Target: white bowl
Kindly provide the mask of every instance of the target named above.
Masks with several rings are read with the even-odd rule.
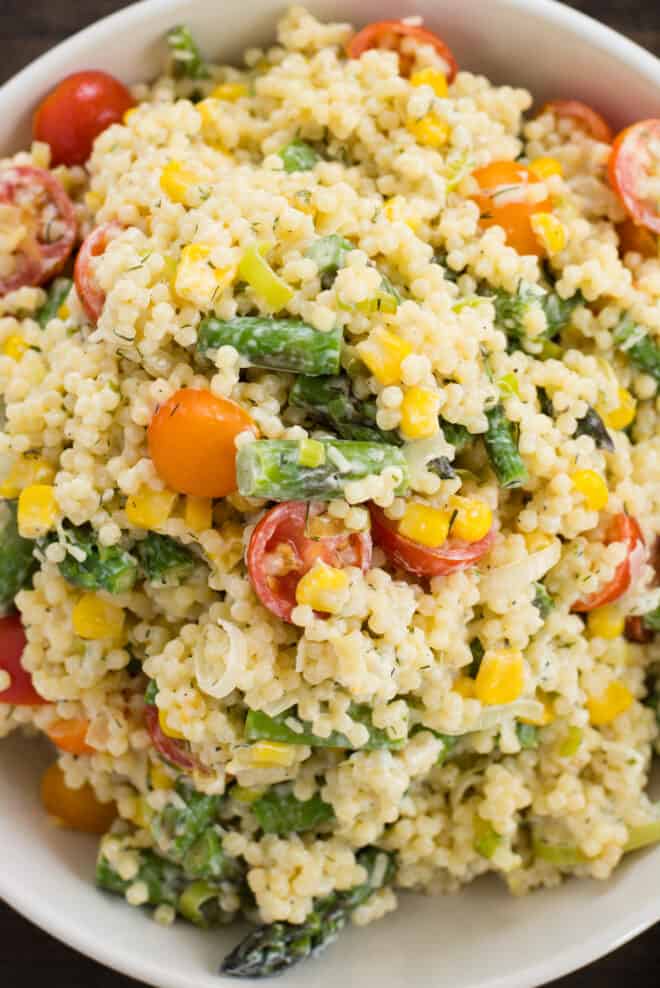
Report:
[[[608,883],[575,880],[524,899],[514,899],[495,881],[480,881],[456,896],[440,898],[405,897],[397,913],[363,930],[351,929],[320,959],[300,966],[285,977],[288,988],[319,988],[337,983],[366,988],[426,988],[433,984],[462,988],[530,988],[580,967],[625,942],[660,918],[660,848],[629,856]],[[28,918],[63,941],[107,965],[160,988],[215,988],[232,983],[216,974],[220,958],[239,937],[237,929],[206,934],[182,924],[163,930],[145,914],[95,890],[93,883],[95,841],[50,827],[38,803],[38,776],[47,756],[39,745],[15,737],[0,745],[0,846],[4,848],[0,880],[0,894]],[[487,74],[495,80],[529,87],[538,98],[576,96],[602,110],[616,127],[659,112],[660,61],[581,14],[547,0],[310,0],[306,5],[321,17],[364,22],[419,13],[447,39],[462,66]],[[151,78],[162,64],[164,31],[182,21],[189,24],[207,52],[223,60],[237,58],[247,46],[268,43],[285,0],[149,0],[113,15],[68,40],[30,66],[0,90],[0,149],[10,152],[29,141],[30,111],[56,79],[81,68],[103,68],[130,82]]]

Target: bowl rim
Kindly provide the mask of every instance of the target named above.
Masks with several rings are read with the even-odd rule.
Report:
[[[111,969],[159,988],[199,988],[200,982],[196,974],[183,977],[155,959],[143,955],[125,960],[122,952],[101,936],[79,929],[68,919],[55,900],[38,900],[21,882],[13,882],[0,870],[0,897],[25,918],[65,944]],[[541,959],[510,975],[495,975],[480,983],[480,988],[533,988],[575,971],[615,950],[644,931],[660,919],[660,896],[620,916],[601,931],[597,931],[578,944]],[[606,53],[660,86],[660,59],[627,37],[557,0],[499,0],[500,6],[517,11],[536,14],[539,18],[567,31],[590,47]],[[56,45],[29,63],[1,87],[0,103],[10,103],[14,97],[20,102],[21,92],[29,77],[32,86],[36,74],[46,87],[51,85],[50,66],[67,52],[74,59],[80,51],[83,55],[89,39],[113,41],[115,27],[121,24],[122,31],[153,21],[170,10],[179,11],[181,0],[140,0],[94,22]],[[217,974],[213,978],[219,984],[223,983]]]

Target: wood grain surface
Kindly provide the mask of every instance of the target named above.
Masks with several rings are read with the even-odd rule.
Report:
[[[37,984],[50,988],[140,988],[139,983],[108,970],[78,954],[33,926],[0,901],[0,936],[3,946],[0,980],[1,988],[36,988]],[[129,5],[121,0],[0,0],[0,83],[4,82],[41,53],[95,20]],[[660,983],[660,923],[652,929],[604,959],[552,984],[552,988],[617,988],[626,984],[639,988],[656,988]],[[660,0],[580,0],[569,4],[624,34],[660,56]],[[443,982],[439,971],[438,986]]]

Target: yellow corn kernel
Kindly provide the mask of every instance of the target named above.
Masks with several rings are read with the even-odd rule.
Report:
[[[147,801],[145,797],[137,797],[135,801],[134,809],[130,816],[131,821],[139,828],[147,829],[154,815],[154,811]]]
[[[420,119],[408,118],[406,125],[408,129],[419,145],[436,149],[442,147],[447,143],[450,135],[450,128],[448,122],[434,112],[430,112]]]
[[[316,610],[328,613],[337,613],[343,605],[343,596],[349,585],[348,575],[344,570],[320,563],[316,565],[303,576],[296,587],[296,600],[299,605],[307,605]]]
[[[543,156],[535,159],[529,164],[529,169],[535,177],[542,181],[556,175],[562,176],[563,170],[561,163],[555,158]]]
[[[142,486],[137,494],[129,496],[126,505],[126,514],[128,522],[135,527],[151,530],[160,528],[167,520],[171,514],[178,495],[170,490],[156,491]]]
[[[249,805],[257,801],[264,793],[265,789],[244,787],[239,785],[234,785],[231,789],[231,797],[238,802]]]
[[[137,111],[137,107],[130,107],[123,113],[122,121],[124,125],[128,125],[131,119]]]
[[[213,521],[213,506],[212,499],[210,498],[187,495],[185,503],[184,519],[187,526],[194,532],[202,532],[212,527]]]
[[[589,633],[593,637],[598,637],[609,640],[618,638],[623,634],[625,623],[625,618],[614,605],[605,605],[589,612],[587,618],[587,625]]]
[[[25,454],[15,460],[0,487],[0,497],[13,499],[18,497],[23,489],[32,485],[50,485],[54,479],[55,471],[51,464],[39,457]]]
[[[438,70],[430,67],[426,67],[411,74],[409,81],[412,86],[417,87],[427,85],[431,87],[437,97],[442,98],[446,97],[448,92],[448,88],[446,76]]]
[[[629,708],[633,701],[633,695],[621,681],[613,680],[601,695],[587,697],[587,706],[591,724],[595,726],[602,726],[610,723]]]
[[[66,302],[61,304],[57,311],[57,317],[62,320],[68,319],[71,314],[71,310]]]
[[[452,688],[454,692],[458,693],[465,699],[470,699],[475,698],[476,694],[475,689],[475,680],[468,676],[459,676],[455,681]]]
[[[164,766],[156,763],[150,766],[149,774],[150,784],[152,789],[159,790],[169,790],[174,788],[174,780],[167,771]]]
[[[213,245],[206,243],[194,243],[184,247],[177,267],[174,288],[175,293],[181,298],[201,306],[210,306],[214,300],[232,281],[236,273],[236,265],[220,267],[214,266],[210,259]]]
[[[180,204],[185,204],[190,189],[200,183],[200,178],[196,173],[176,159],[166,165],[160,176],[160,186],[163,192],[173,201]]]
[[[519,718],[522,723],[538,726],[545,726],[551,723],[555,720],[556,716],[554,708],[554,700],[550,695],[541,690],[537,690],[536,699],[542,704],[543,709],[539,716],[532,718],[521,717]]]
[[[552,255],[561,251],[565,248],[567,240],[565,228],[559,219],[550,213],[539,212],[532,215],[531,219],[531,223],[534,233],[548,254]]]
[[[414,351],[409,343],[383,327],[378,327],[372,331],[367,340],[360,343],[356,347],[358,354],[376,379],[385,386],[398,384],[401,380],[401,365],[404,359]]]
[[[74,607],[72,616],[73,628],[76,635],[86,640],[119,639],[122,634],[125,618],[125,610],[93,593],[86,593],[79,599]]]
[[[178,740],[185,740],[185,735],[173,728],[169,725],[165,711],[159,709],[158,716],[159,724],[162,731],[168,737]]]
[[[277,766],[288,767],[292,765],[296,757],[295,746],[279,742],[267,741],[259,741],[252,745],[250,751],[252,763],[259,766]]]
[[[637,404],[635,399],[627,389],[619,388],[618,393],[618,406],[610,411],[606,411],[598,409],[607,427],[618,430],[623,430],[632,423],[635,417]]]
[[[539,552],[553,544],[555,540],[552,535],[539,531],[535,531],[530,533],[524,533],[524,538],[528,551],[531,553]]]
[[[401,407],[401,430],[405,438],[410,440],[430,437],[439,431],[439,423],[438,418],[440,403],[438,393],[429,389],[417,386],[413,386],[406,390]]]
[[[483,658],[475,682],[475,694],[482,704],[489,705],[495,705],[512,703],[519,698],[524,688],[524,660],[521,652],[511,649],[500,649],[487,652]]]
[[[491,529],[493,518],[492,511],[487,503],[479,499],[471,499],[455,496],[450,501],[450,508],[456,512],[451,530],[452,536],[471,543],[479,541],[485,537]]]
[[[576,471],[572,476],[572,483],[574,488],[583,495],[587,508],[593,511],[602,511],[607,505],[609,496],[607,486],[604,479],[597,473],[594,470],[588,469]]]
[[[35,539],[43,536],[54,527],[58,512],[54,486],[45,484],[34,484],[22,489],[18,501],[17,517],[19,533],[23,538]]]
[[[407,503],[404,514],[399,524],[399,533],[405,537],[430,548],[436,548],[442,545],[448,537],[451,514],[447,511],[417,502],[413,501]]]
[[[237,82],[227,82],[217,86],[211,93],[211,97],[215,99],[230,102],[235,102],[239,99],[247,95],[249,91],[248,87],[245,83]]]
[[[401,221],[406,223],[414,233],[419,227],[419,218],[411,212],[407,205],[405,198],[400,195],[396,195],[386,201],[383,208],[383,213],[390,222]]]
[[[20,361],[25,353],[29,349],[29,345],[23,337],[18,334],[11,334],[4,342],[2,348],[3,355],[7,356],[16,361]]]

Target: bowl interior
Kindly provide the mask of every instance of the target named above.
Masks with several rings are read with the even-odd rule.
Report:
[[[320,988],[339,981],[371,988],[425,988],[432,983],[462,988],[527,988],[576,968],[624,941],[660,917],[660,849],[630,856],[608,884],[573,881],[523,900],[514,899],[495,881],[479,882],[455,896],[430,899],[408,895],[397,913],[363,930],[348,930],[323,959],[293,971],[286,977],[289,988]],[[15,737],[0,744],[0,843],[6,849],[0,879],[0,892],[20,911],[58,937],[103,962],[161,988],[218,988],[217,962],[238,937],[235,929],[207,935],[182,925],[164,931],[141,912],[96,892],[92,883],[95,841],[50,826],[39,807],[37,778],[49,755],[41,745]],[[657,113],[660,63],[630,43],[561,5],[543,0],[366,0],[308,0],[307,6],[321,17],[364,22],[419,13],[446,38],[463,66],[509,84],[528,86],[539,101],[551,96],[583,98],[605,113],[616,126]],[[126,10],[77,35],[12,80],[0,91],[0,145],[5,153],[26,145],[31,109],[57,78],[84,67],[103,68],[130,82],[154,76],[162,63],[164,31],[185,20],[210,54],[231,61],[247,47],[272,41],[274,21],[285,5],[277,0],[227,0],[221,5],[210,0],[151,0]]]

